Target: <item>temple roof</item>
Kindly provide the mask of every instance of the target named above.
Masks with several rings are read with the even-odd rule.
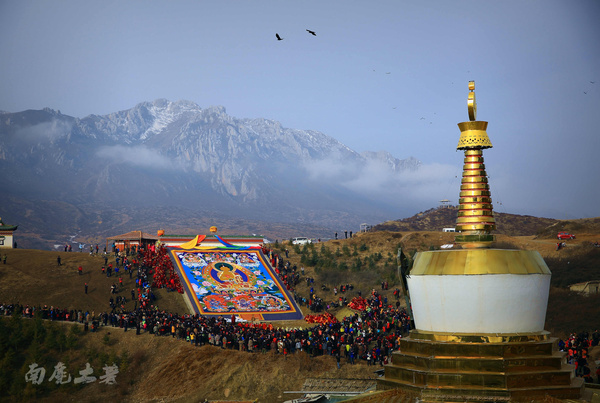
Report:
[[[132,231],[127,233],[120,235],[109,237],[106,238],[109,240],[136,240],[143,239],[154,240],[158,240],[158,237],[156,236],[151,235],[147,233],[143,233],[142,231]]]
[[[0,217],[0,231],[15,231],[18,227],[18,225],[5,225]]]

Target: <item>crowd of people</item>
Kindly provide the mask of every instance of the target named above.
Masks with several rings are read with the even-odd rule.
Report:
[[[135,309],[125,310],[125,297],[117,295],[117,300],[110,299],[109,309],[99,313],[53,307],[5,304],[0,304],[0,315],[20,315],[31,317],[38,315],[43,319],[83,323],[86,330],[90,327],[92,332],[105,325],[134,331],[138,334],[147,333],[157,336],[171,337],[188,342],[196,346],[208,345],[253,353],[272,351],[284,355],[302,352],[312,356],[329,355],[336,357],[338,363],[343,357],[350,365],[362,360],[369,365],[384,365],[388,363],[392,352],[398,349],[401,338],[407,335],[411,327],[411,318],[398,304],[388,304],[387,298],[374,289],[363,299],[359,291],[350,304],[345,294],[353,290],[352,284],[343,284],[335,287],[334,295],[341,294],[338,300],[327,303],[315,294],[313,277],[305,278],[310,295],[303,297],[296,289],[303,272],[272,250],[263,248],[263,253],[267,256],[280,279],[300,305],[304,305],[317,314],[311,318],[315,325],[310,327],[282,328],[269,323],[253,323],[241,320],[234,315],[230,317],[220,317],[185,314],[181,315],[160,310],[155,304],[152,288],[163,288],[182,293],[183,287],[165,248],[150,248],[117,253],[121,258],[115,266],[123,265],[124,271],[136,276],[136,290],[131,289],[131,296],[135,301]],[[565,340],[559,340],[559,349],[566,352],[568,362],[576,366],[576,375],[584,378],[586,382],[594,382],[588,361],[588,350],[600,343],[600,332],[573,334]],[[326,308],[331,308],[334,304],[347,305],[356,311],[339,322],[333,315],[323,316],[322,321],[314,320]],[[600,384],[600,368],[594,373]],[[382,290],[387,290],[388,285],[382,282]],[[399,293],[394,292],[394,296],[398,299]]]
[[[410,330],[410,319],[403,309],[386,304],[387,299],[374,290],[358,312],[340,321],[332,320],[304,328],[286,329],[265,323],[250,323],[235,317],[209,317],[188,314],[180,315],[163,311],[154,305],[153,288],[165,288],[182,293],[182,285],[165,248],[151,248],[134,251],[114,251],[121,258],[111,270],[121,267],[132,276],[135,272],[137,290],[131,290],[132,300],[135,296],[135,309],[125,310],[125,297],[118,295],[116,301],[111,297],[108,309],[100,313],[44,306],[40,307],[0,304],[0,315],[21,314],[29,318],[39,314],[43,319],[80,322],[95,331],[103,325],[135,330],[137,334],[148,333],[158,336],[169,336],[190,342],[197,346],[208,344],[220,347],[250,352],[261,352],[274,351],[281,354],[289,354],[301,351],[314,356],[323,354],[344,357],[350,364],[362,359],[371,364],[384,364],[388,361],[392,351],[398,348],[400,338]],[[307,298],[299,295],[295,288],[299,283],[301,275],[296,266],[284,260],[274,251],[264,248],[263,252],[269,259],[281,281],[300,304],[304,304],[315,312],[320,312],[333,303],[325,304],[312,288]],[[343,284],[340,288],[345,293],[354,287]],[[103,272],[110,276],[108,268],[103,266]],[[347,303],[347,299],[340,297],[340,303]],[[308,283],[313,285],[314,279],[308,277]],[[112,284],[115,290],[120,289],[120,285]]]
[[[312,356],[330,355],[351,364],[361,361],[369,365],[384,365],[389,361],[391,353],[398,348],[399,341],[410,329],[409,318],[404,310],[384,305],[381,296],[374,290],[366,300],[365,309],[338,321],[332,321],[307,328],[280,328],[272,324],[243,322],[236,318],[216,317],[206,317],[188,314],[180,315],[162,311],[153,305],[130,311],[115,309],[97,314],[93,312],[44,306],[38,307],[26,305],[0,304],[0,315],[20,315],[31,318],[37,315],[44,319],[62,321],[78,322],[94,331],[103,326],[109,326],[134,331],[138,334],[147,333],[157,336],[170,337],[190,343],[195,346],[211,345],[224,349],[232,349],[253,353],[265,353],[271,351],[284,355],[302,352]],[[591,335],[587,332],[572,334],[567,338],[558,342],[559,350],[567,352],[567,362],[576,366],[576,376],[584,378],[585,382],[594,382],[594,374],[600,384],[600,369],[596,369],[595,374],[590,370],[588,351],[600,343],[600,333],[596,330]]]
[[[594,381],[588,358],[589,349],[600,344],[600,333],[597,329],[590,336],[590,332],[583,332],[578,334],[574,333],[570,334],[569,337],[564,340],[559,340],[558,345],[560,350],[567,353],[567,362],[570,364],[575,365],[575,370],[576,376],[582,377],[586,383],[593,383]],[[596,369],[595,373],[597,382],[600,383],[600,366],[596,365]]]
[[[400,338],[409,331],[409,318],[404,310],[384,305],[381,297],[376,291],[367,299],[368,304],[363,311],[345,318],[340,322],[321,323],[313,327],[292,329],[276,327],[272,324],[241,321],[235,317],[208,317],[187,314],[180,315],[162,311],[153,305],[139,307],[132,311],[116,309],[100,313],[44,306],[40,307],[0,304],[0,314],[6,315],[21,314],[27,317],[34,317],[38,311],[43,319],[77,322],[91,326],[92,332],[102,326],[111,326],[121,328],[126,331],[135,329],[136,334],[149,333],[158,336],[168,336],[189,342],[196,346],[209,344],[222,348],[251,352],[264,352],[273,351],[280,354],[288,354],[303,352],[313,356],[322,355],[339,355],[351,363],[364,359],[368,364],[384,364],[388,362],[391,352],[398,348]]]

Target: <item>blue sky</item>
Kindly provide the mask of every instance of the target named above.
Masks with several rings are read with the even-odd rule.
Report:
[[[484,152],[495,207],[497,211],[560,218],[600,217],[600,136],[600,1],[566,1],[352,1],[10,1],[0,0],[0,110],[13,112],[49,107],[75,117],[116,112],[156,98],[192,100],[201,106],[224,105],[230,115],[240,118],[263,117],[279,121],[287,128],[319,130],[359,152],[385,150],[400,158],[415,157],[423,162],[429,175],[438,176],[434,186],[422,188],[432,202],[447,198],[457,203],[462,154],[454,151],[460,134],[456,124],[467,119],[467,81],[475,79],[479,119],[489,121],[488,134],[495,148]],[[277,42],[275,32],[285,39]]]

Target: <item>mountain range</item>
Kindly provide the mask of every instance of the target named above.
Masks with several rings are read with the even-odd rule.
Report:
[[[413,157],[399,159],[384,151],[358,153],[335,139],[317,131],[285,128],[279,122],[262,118],[244,119],[229,116],[221,105],[203,108],[192,102],[160,100],[143,102],[130,109],[105,115],[92,115],[79,119],[49,108],[12,113],[0,111],[0,215],[7,224],[18,224],[23,246],[45,249],[71,241],[102,243],[104,237],[136,229],[152,231],[162,227],[168,233],[190,233],[207,231],[208,226],[216,225],[231,233],[255,232],[275,238],[302,235],[331,238],[333,231],[358,229],[360,222],[374,224],[413,212],[414,206],[401,206],[391,189],[397,176],[417,173],[422,163]]]

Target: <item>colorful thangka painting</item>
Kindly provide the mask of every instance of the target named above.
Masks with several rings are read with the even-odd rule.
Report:
[[[201,315],[209,315],[228,316],[234,314],[246,319],[267,320],[287,320],[302,319],[302,313],[259,249],[251,250],[190,250],[169,248],[171,257],[177,268],[187,294],[196,312]]]

